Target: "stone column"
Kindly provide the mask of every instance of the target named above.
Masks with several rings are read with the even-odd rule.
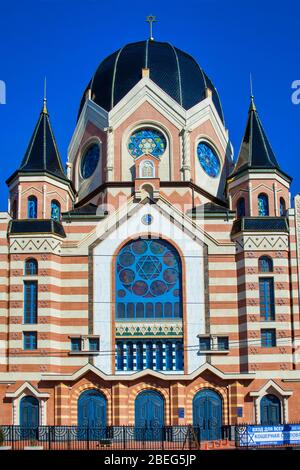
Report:
[[[250,214],[248,215],[252,216],[254,215],[253,212],[252,194],[252,184],[253,183],[249,182],[249,208]]]
[[[254,401],[255,415],[255,424],[260,424],[260,418],[259,401],[259,397],[255,397]]]
[[[283,397],[283,422],[284,424],[288,423],[288,397]]]
[[[18,190],[18,219],[22,218],[21,217],[21,203],[22,187],[23,186],[19,185]]]
[[[107,158],[106,173],[106,177],[107,181],[113,181],[113,177],[114,161],[113,162],[114,154],[114,137],[113,128],[109,127],[105,130],[107,130]]]
[[[191,424],[186,421],[187,416],[187,412],[185,400],[185,387],[182,383],[177,383],[170,386],[170,425],[180,425]],[[178,411],[179,407],[184,409],[184,417],[179,418]]]
[[[128,425],[129,421],[129,417],[128,394],[128,387],[121,383],[115,383],[112,388],[112,408],[111,425]]]
[[[191,131],[185,128],[182,130],[180,134],[182,139],[182,165],[181,169],[183,176],[183,180],[186,181],[190,181],[191,177],[191,173],[190,154],[190,143],[189,134]]]
[[[55,388],[55,425],[69,425],[73,423],[71,423],[70,404],[70,398],[69,387],[63,383],[59,383]]]

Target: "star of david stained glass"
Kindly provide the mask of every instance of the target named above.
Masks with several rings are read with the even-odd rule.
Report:
[[[197,147],[197,153],[200,164],[203,169],[209,176],[214,178],[217,177],[220,172],[220,161],[218,157],[212,148],[207,144],[203,142],[200,142]]]
[[[128,146],[129,153],[135,158],[144,155],[152,155],[156,157],[160,157],[165,152],[166,146],[166,140],[162,133],[154,129],[145,128],[136,131],[132,133],[129,139]]]
[[[130,242],[121,249],[117,258],[116,269],[116,315],[117,319],[128,318],[182,318],[182,307],[181,296],[182,292],[181,281],[181,262],[178,254],[174,247],[164,240],[139,239]]]
[[[100,149],[98,144],[94,144],[88,148],[83,157],[81,163],[81,174],[84,179],[86,179],[90,177],[94,172],[97,166],[99,159],[100,153]]]

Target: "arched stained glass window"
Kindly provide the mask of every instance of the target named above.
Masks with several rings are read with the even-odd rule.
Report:
[[[98,144],[92,144],[86,151],[83,156],[81,162],[81,174],[82,178],[86,179],[90,177],[94,172],[98,164],[100,157],[100,148]]]
[[[284,199],[282,198],[280,198],[280,216],[285,216],[286,214],[286,204]]]
[[[245,216],[245,199],[246,198],[242,197],[238,199],[236,208],[237,212],[237,218],[240,218]]]
[[[271,258],[267,256],[263,256],[259,258],[259,271],[262,272],[273,272],[273,262]]]
[[[116,316],[118,319],[123,318],[138,319],[143,318],[182,318],[182,272],[181,261],[178,253],[170,243],[164,240],[158,239],[153,240],[149,239],[138,239],[129,242],[121,249],[117,257],[115,274],[116,278]]]
[[[258,199],[258,215],[261,216],[268,216],[269,214],[269,206],[268,197],[267,195],[262,193],[263,194],[259,194]]]
[[[25,260],[25,275],[37,275],[38,271],[38,263],[36,259],[32,258]]]
[[[155,129],[148,128],[144,128],[136,131],[132,133],[129,139],[128,146],[129,153],[134,157],[138,157],[142,155],[152,155],[156,157],[160,157],[165,151],[166,147],[166,139],[162,133]]]
[[[59,221],[60,220],[61,210],[59,202],[55,200],[52,200],[51,203],[51,219]]]
[[[37,218],[37,198],[34,196],[29,196],[28,201],[28,217],[29,219],[33,219]]]

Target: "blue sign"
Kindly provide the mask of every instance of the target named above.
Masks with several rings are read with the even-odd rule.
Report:
[[[285,445],[300,444],[300,425],[294,425],[284,424],[286,425],[268,426],[251,426],[239,427],[239,442],[240,446],[266,446]]]
[[[243,417],[243,407],[239,407],[241,406],[237,407],[237,416],[239,417]]]
[[[185,413],[184,412],[184,408],[180,408],[182,407],[178,408],[178,417],[180,418],[184,418]]]

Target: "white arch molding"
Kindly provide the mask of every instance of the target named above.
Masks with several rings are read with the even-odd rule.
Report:
[[[288,423],[288,399],[293,393],[292,391],[283,389],[275,382],[273,380],[269,380],[262,388],[257,391],[253,391],[248,394],[254,398],[254,402],[255,420],[256,424],[261,424],[261,417],[260,406],[262,398],[267,394],[271,394],[275,396],[280,400],[281,408],[281,415],[283,424]]]

